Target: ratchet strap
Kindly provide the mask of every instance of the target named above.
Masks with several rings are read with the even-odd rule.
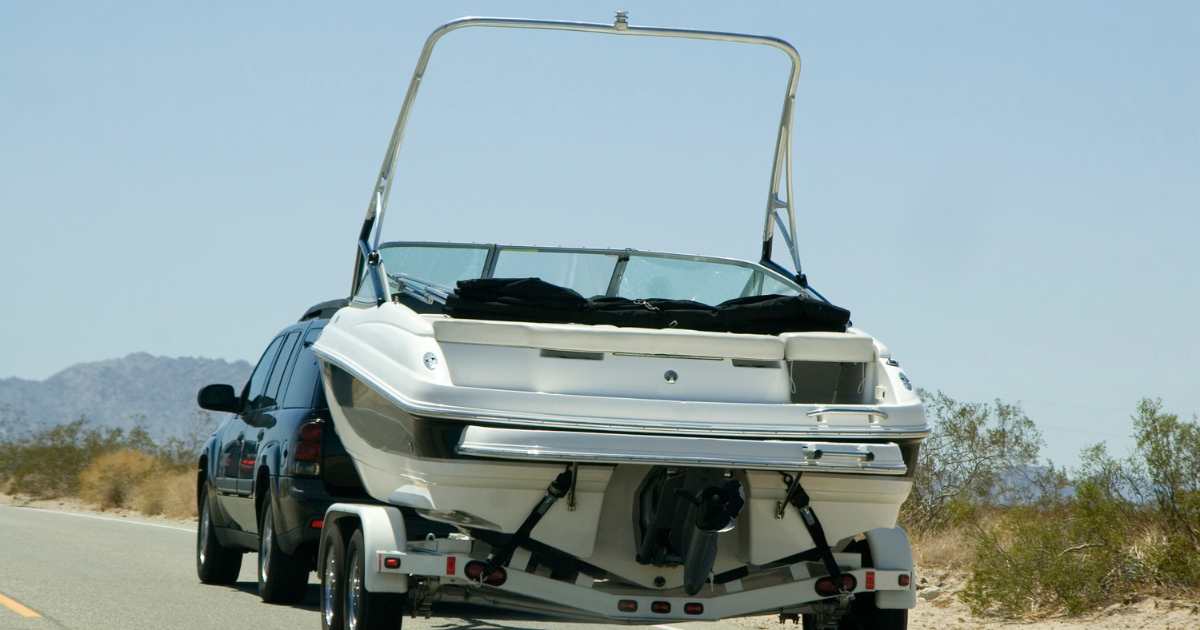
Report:
[[[784,478],[788,485],[788,490],[785,499],[785,504],[789,503],[797,509],[800,515],[802,522],[814,543],[816,549],[829,575],[833,578],[835,583],[841,586],[841,571],[834,557],[819,519],[810,505],[810,499],[800,483],[800,473],[793,476],[785,474]]]
[[[557,500],[565,496],[570,492],[575,471],[572,467],[557,476],[555,480],[551,482],[544,496],[526,518],[518,529],[505,544],[495,549],[488,559],[488,563],[492,568],[506,566],[511,560],[516,549],[528,542],[532,531]]]

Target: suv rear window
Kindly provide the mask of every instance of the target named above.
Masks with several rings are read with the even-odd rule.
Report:
[[[322,328],[312,327],[305,336],[301,350],[295,361],[295,366],[291,373],[290,380],[283,403],[284,408],[321,408],[325,405],[323,395],[314,404],[314,395],[319,393],[319,369],[316,358],[311,349],[311,345],[319,336]]]

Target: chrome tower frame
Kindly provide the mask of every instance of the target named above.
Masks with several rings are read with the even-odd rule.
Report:
[[[429,35],[421,51],[379,172],[360,232],[351,295],[356,294],[364,277],[363,263],[378,269],[378,253],[384,216],[393,181],[396,159],[412,107],[435,46],[439,40],[450,32],[466,28],[507,28],[583,32],[616,35],[694,39],[769,46],[784,53],[791,64],[777,135],[764,220],[761,264],[793,278],[807,288],[807,281],[802,272],[795,236],[796,227],[794,206],[792,202],[791,135],[792,114],[801,66],[800,55],[790,43],[776,37],[724,32],[641,26],[630,26],[626,12],[618,11],[613,24],[509,18],[465,17],[441,25]],[[789,251],[794,272],[789,272],[771,260],[772,241],[777,228]],[[385,285],[377,272],[372,272],[370,281],[376,285],[377,298],[381,303],[385,298],[380,292]],[[780,215],[780,210],[786,210],[786,219]]]

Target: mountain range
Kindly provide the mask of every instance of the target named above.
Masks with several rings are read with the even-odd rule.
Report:
[[[27,433],[45,427],[85,418],[93,425],[128,429],[140,424],[156,438],[184,435],[202,419],[196,402],[198,388],[210,383],[229,383],[239,389],[249,376],[251,365],[245,361],[233,361],[195,357],[163,357],[142,353],[134,353],[121,358],[75,364],[43,380],[12,378],[0,379],[0,438]]]

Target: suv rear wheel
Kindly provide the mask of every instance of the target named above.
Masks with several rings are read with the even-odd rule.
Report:
[[[260,538],[258,560],[258,590],[263,601],[269,603],[295,603],[303,600],[306,592],[309,570],[301,558],[286,553],[280,548],[278,538],[275,534],[275,522],[273,502],[268,498],[263,503],[259,520]]]

